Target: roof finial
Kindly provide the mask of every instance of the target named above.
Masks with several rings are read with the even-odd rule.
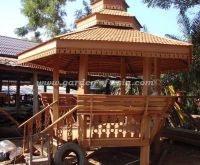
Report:
[[[97,12],[103,9],[109,9],[114,10],[127,11],[128,6],[129,7],[125,0],[92,0],[91,3],[93,13],[96,12]]]

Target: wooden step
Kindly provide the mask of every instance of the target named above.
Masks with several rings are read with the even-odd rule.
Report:
[[[49,161],[48,157],[42,156],[33,156],[32,158],[32,162],[30,162],[30,157],[28,156],[25,157],[26,163],[26,164],[31,165],[49,165],[50,163],[50,159]]]

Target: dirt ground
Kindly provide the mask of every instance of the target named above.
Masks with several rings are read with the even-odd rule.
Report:
[[[151,156],[151,165],[200,165],[200,147],[189,145],[183,143],[173,142],[168,140],[164,140],[162,143],[160,156],[156,158],[152,151]],[[87,152],[88,165],[139,165],[139,148],[100,148],[102,149],[97,149],[90,151]],[[7,134],[11,135],[12,129],[9,129],[9,131],[5,129],[0,129],[0,137],[5,136]],[[6,164],[0,162],[0,165]],[[23,165],[21,164],[23,163],[19,164],[17,165]]]
[[[169,142],[163,142],[162,147],[161,156],[157,159],[156,160],[153,154],[151,154],[151,165],[200,165],[200,147],[197,147],[176,142],[171,143]],[[100,148],[102,149],[97,149],[92,151],[88,151],[87,153],[88,165],[139,165],[139,149],[135,148]],[[24,165],[23,163],[19,163],[16,165]],[[3,163],[0,163],[0,165],[3,165]]]
[[[165,142],[162,144],[162,148],[160,157],[156,159],[152,152],[151,157],[151,165],[200,165],[200,147],[197,147],[180,143],[175,142],[171,143],[169,142]],[[95,151],[88,156],[88,160],[90,163],[90,165],[139,165],[139,149],[125,148],[114,148],[112,149],[100,149],[96,151]]]

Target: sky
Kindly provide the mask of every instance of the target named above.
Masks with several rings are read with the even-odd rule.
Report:
[[[130,7],[129,10],[129,14],[136,16],[136,17],[142,25],[145,25],[150,33],[160,36],[164,36],[166,34],[171,34],[180,36],[181,35],[179,27],[177,23],[178,10],[172,8],[168,10],[165,10],[157,8],[148,8],[146,4],[142,3],[142,0],[126,0]],[[27,18],[26,18],[22,15],[20,10],[21,8],[20,0],[1,0],[0,11],[0,35],[12,37],[18,37],[14,34],[14,30],[18,27],[19,27],[23,26],[27,24]],[[74,13],[76,9],[80,9],[82,5],[82,0],[76,0],[76,2],[70,3],[70,1],[66,8],[66,9],[68,16],[66,19],[67,24],[69,25],[73,23]]]

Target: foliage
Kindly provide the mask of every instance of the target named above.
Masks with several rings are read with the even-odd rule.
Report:
[[[195,6],[200,5],[200,0],[144,0],[142,1],[148,5],[148,7],[158,7],[164,9],[168,9],[173,6],[176,8],[181,10],[184,11]]]
[[[45,33],[50,37],[52,37],[56,35],[61,34],[67,31],[66,26],[64,19],[67,14],[64,8],[67,0],[50,0],[52,1],[46,0],[21,0],[22,6],[21,12],[28,18],[28,24],[22,27],[16,28],[15,32],[18,36],[23,37],[29,33],[30,32],[35,32],[35,38],[38,39],[41,34],[41,29],[45,29]],[[74,0],[68,0],[71,1],[76,1]]]
[[[193,23],[191,27],[192,35],[191,33],[192,37],[192,42],[194,46],[194,53],[199,56],[200,56],[200,14],[199,12],[195,18],[194,17]]]
[[[76,10],[75,15],[75,20],[78,20],[90,14],[91,14],[92,11],[88,3],[84,0],[83,0],[82,4],[83,2],[83,9],[80,9]]]
[[[182,33],[182,37],[177,36],[168,34],[166,34],[166,38],[167,37],[178,40],[189,42],[193,44],[194,45],[193,52],[193,59],[192,64],[189,68],[189,71],[176,74],[174,73],[170,73],[163,75],[162,80],[166,86],[173,85],[177,91],[183,91],[185,95],[200,95],[200,88],[199,90],[200,84],[200,32],[200,11],[195,18],[191,19],[187,16],[185,11],[182,9],[187,9],[191,7],[193,7],[200,4],[200,1],[178,1],[148,0],[144,0],[144,2],[148,4],[148,6],[156,7],[160,7],[166,9],[174,5],[176,8],[180,9],[180,13],[178,17],[178,22],[180,29]]]
[[[200,38],[199,40],[200,34],[200,26],[199,17],[196,18],[192,21],[188,18],[184,12],[181,12],[180,16],[179,17],[178,22],[182,30],[183,38],[178,40],[182,40],[193,43],[194,47],[193,58],[192,64],[190,67],[188,72],[183,72],[178,74],[170,73],[164,75],[164,81],[166,82],[168,81],[167,85],[172,85],[174,86],[176,90],[180,90],[184,92],[187,95],[192,95],[196,96],[200,95],[200,69]],[[172,35],[167,35],[171,37],[171,36],[175,39],[176,38]]]
[[[150,7],[159,7],[164,9],[168,9],[172,7],[179,9],[180,13],[178,17],[178,22],[180,29],[182,33],[182,37],[177,36],[168,34],[165,36],[173,39],[185,41],[189,42],[193,44],[193,50],[192,65],[190,65],[188,72],[162,74],[162,80],[163,92],[166,94],[172,95],[171,90],[167,87],[172,87],[175,95],[179,91],[184,97],[175,104],[173,109],[168,120],[167,124],[172,127],[180,127],[188,129],[196,130],[200,129],[199,125],[196,122],[191,116],[191,114],[199,114],[197,106],[196,98],[190,97],[187,96],[195,96],[199,97],[200,95],[200,37],[200,11],[197,12],[196,16],[192,19],[188,17],[186,13],[187,9],[200,5],[200,0],[186,0],[182,1],[172,0],[142,0]]]

